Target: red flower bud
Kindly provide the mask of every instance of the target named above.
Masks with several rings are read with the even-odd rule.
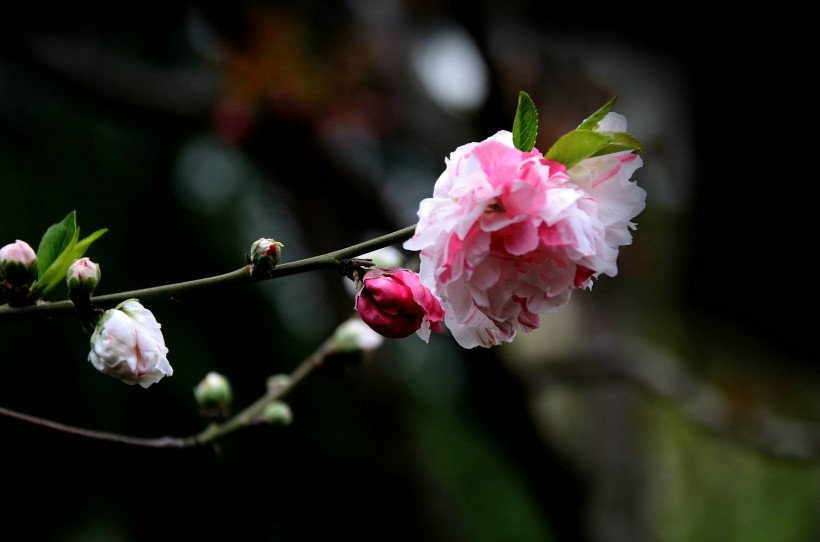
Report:
[[[430,330],[441,333],[444,312],[439,302],[429,289],[422,285],[417,274],[409,270],[398,268],[370,269],[363,277],[363,284],[356,297],[356,307],[362,320],[378,333],[388,338],[404,338],[416,332],[425,342],[429,340]]]

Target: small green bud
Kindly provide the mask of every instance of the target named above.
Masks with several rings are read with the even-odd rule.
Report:
[[[290,376],[285,374],[278,374],[272,376],[268,378],[267,383],[267,387],[270,393],[277,392],[289,386],[290,386],[292,380]]]
[[[278,264],[281,258],[282,243],[269,238],[260,238],[252,244],[251,248],[250,259],[254,272],[269,272]]]
[[[209,418],[222,419],[228,416],[232,399],[232,390],[229,382],[225,376],[213,371],[208,373],[202,381],[195,387],[194,392],[195,398],[203,415]]]
[[[261,419],[265,422],[276,425],[288,426],[293,422],[293,415],[291,409],[288,404],[281,401],[270,401],[264,408],[261,414]]]
[[[92,295],[101,278],[101,273],[99,265],[86,257],[75,260],[69,267],[66,274],[66,282],[70,296],[79,294],[91,296]]]
[[[348,353],[360,351],[364,352],[368,352],[376,349],[383,343],[384,337],[372,329],[358,317],[353,317],[340,324],[336,329],[332,337],[332,347],[335,352],[344,353]]]

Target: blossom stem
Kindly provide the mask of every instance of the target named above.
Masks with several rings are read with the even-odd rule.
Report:
[[[263,278],[251,277],[249,265],[225,274],[177,283],[92,297],[89,302],[98,307],[113,306],[117,303],[132,298],[139,299],[162,296],[170,297],[188,291],[219,284],[244,280],[256,282],[321,269],[339,269],[342,260],[402,242],[412,236],[417,226],[413,225],[383,236],[325,254],[279,265],[272,270]],[[7,319],[33,319],[57,316],[69,316],[74,314],[75,306],[69,299],[55,302],[43,302],[33,305],[21,307],[12,307],[7,304],[0,306],[0,321]]]
[[[328,355],[334,352],[334,342],[332,336],[307,358],[287,377],[276,379],[265,394],[238,413],[222,423],[209,425],[206,429],[195,435],[184,437],[165,436],[154,438],[142,438],[108,432],[89,430],[33,416],[2,407],[0,407],[0,414],[52,429],[79,436],[100,440],[130,445],[155,448],[185,448],[207,445],[239,429],[253,425],[260,421],[260,416],[266,406],[273,401],[281,400],[323,365]]]
[[[322,366],[326,358],[333,350],[333,341],[331,337],[323,343],[312,355],[304,360],[289,376],[270,385],[267,393],[255,401],[240,412],[221,424],[212,424],[202,432],[188,439],[189,445],[204,445],[212,442],[238,429],[259,423],[260,416],[267,405],[274,401],[281,400],[310,375]]]

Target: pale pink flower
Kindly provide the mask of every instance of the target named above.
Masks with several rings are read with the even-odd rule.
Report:
[[[431,331],[442,332],[441,322],[444,316],[440,303],[420,281],[418,276],[414,271],[398,268],[386,268],[384,269],[372,269],[366,272],[362,280],[362,286],[356,296],[355,306],[362,320],[375,331],[388,338],[403,338],[415,333],[427,343]]]
[[[167,359],[167,349],[159,324],[152,313],[135,299],[130,299],[105,312],[97,324],[91,338],[91,348],[88,359],[96,369],[129,385],[138,384],[145,388],[174,373]]]
[[[568,171],[562,164],[545,158],[536,148],[527,153],[514,148],[511,132],[501,131],[486,140],[458,147],[446,161],[446,168],[435,184],[433,196],[422,201],[418,212],[419,220],[414,236],[403,244],[405,249],[420,251],[420,278],[440,301],[445,311],[445,323],[458,343],[465,348],[486,347],[513,340],[518,330],[527,332],[539,327],[539,314],[553,312],[567,304],[574,288],[591,288],[593,278],[601,274],[616,276],[618,248],[631,242],[632,219],[645,208],[645,191],[629,179],[642,162],[640,157],[627,151],[584,160]],[[611,113],[601,121],[600,130],[612,130],[624,117]]]

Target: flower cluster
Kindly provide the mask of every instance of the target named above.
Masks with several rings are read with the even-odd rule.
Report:
[[[632,219],[644,209],[646,193],[630,177],[643,164],[640,156],[628,150],[584,158],[567,170],[565,165],[542,155],[536,148],[526,152],[515,147],[511,132],[501,131],[486,140],[458,147],[446,161],[446,168],[435,184],[433,196],[422,201],[418,211],[419,220],[413,237],[404,243],[404,249],[420,251],[420,280],[440,300],[445,312],[445,323],[458,343],[465,348],[486,347],[513,340],[517,331],[531,331],[539,326],[539,314],[553,312],[564,306],[575,288],[591,288],[592,279],[602,274],[616,276],[618,248],[631,242]],[[598,130],[609,133],[625,133],[626,121],[622,115],[610,112],[598,123]]]
[[[51,226],[44,235],[37,253],[26,241],[17,240],[0,248],[0,294],[7,299],[10,306],[33,305],[61,282],[65,284],[77,315],[86,330],[91,333],[89,361],[95,368],[128,384],[139,384],[145,388],[167,376],[173,375],[173,371],[167,360],[167,349],[159,324],[152,313],[135,299],[130,299],[105,312],[91,304],[91,297],[101,278],[101,270],[99,264],[82,255],[89,245],[107,230],[99,230],[80,241],[75,213],[71,212],[63,221]]]
[[[461,145],[445,159],[445,168],[435,183],[432,196],[420,202],[416,227],[400,232],[404,249],[419,252],[419,272],[404,268],[404,256],[398,249],[387,246],[353,260],[332,260],[353,283],[354,306],[361,319],[347,321],[332,338],[333,352],[371,351],[380,345],[383,338],[405,338],[415,333],[427,343],[432,332],[450,331],[456,342],[464,348],[488,347],[513,340],[519,331],[528,332],[540,326],[539,315],[556,311],[568,303],[575,289],[589,289],[600,275],[617,276],[619,248],[632,242],[633,219],[644,210],[646,193],[631,177],[642,165],[639,142],[626,132],[626,117],[611,111],[613,99],[542,153],[534,147],[538,116],[530,99],[522,92],[512,132],[502,130],[485,140]],[[74,211],[46,231],[36,252],[21,239],[0,248],[0,294],[12,308],[41,302],[62,281],[67,287],[75,312],[91,335],[88,361],[97,369],[128,384],[146,388],[173,373],[159,322],[137,299],[129,299],[104,312],[95,306],[92,296],[101,276],[99,265],[82,254],[106,229],[80,239]],[[284,244],[264,236],[252,244],[243,276],[257,281],[275,277]],[[212,416],[226,416],[231,391],[221,375],[212,372],[196,390],[197,399]]]

